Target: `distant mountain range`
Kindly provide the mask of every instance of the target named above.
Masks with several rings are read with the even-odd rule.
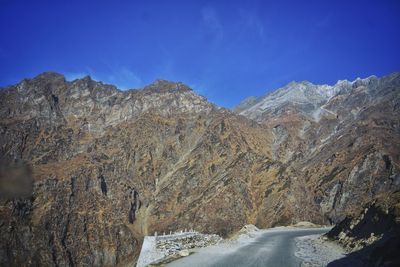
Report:
[[[333,85],[317,85],[307,82],[293,82],[265,96],[248,98],[232,110],[215,106],[182,83],[158,80],[140,90],[121,91],[114,86],[95,81],[88,77],[67,82],[61,74],[46,72],[32,79],[26,79],[15,85],[0,90],[0,179],[2,184],[0,206],[0,265],[28,266],[35,265],[55,266],[74,265],[107,266],[134,262],[137,258],[143,236],[151,233],[191,228],[200,231],[227,235],[250,223],[262,228],[305,221],[321,224],[338,223],[345,219],[356,217],[365,207],[374,205],[393,215],[393,220],[398,220],[400,177],[400,72],[379,78],[374,76],[353,81],[340,81]]]

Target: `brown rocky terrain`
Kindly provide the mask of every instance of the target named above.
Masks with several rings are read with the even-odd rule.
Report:
[[[338,242],[347,249],[349,253],[347,257],[331,262],[328,266],[400,266],[400,256],[398,253],[400,250],[400,200],[400,191],[392,194],[385,194],[377,197],[373,202],[366,205],[364,210],[356,215],[348,216],[334,227],[330,232],[326,234],[327,237]]]
[[[325,85],[319,86],[306,82],[294,83],[256,100],[249,106],[239,106],[238,112],[263,124],[273,133],[274,138],[271,147],[273,158],[288,165],[294,172],[292,178],[302,179],[307,185],[325,218],[335,223],[343,219],[346,214],[357,214],[361,206],[374,200],[376,196],[383,192],[394,192],[399,189],[400,183],[399,169],[400,165],[400,74],[396,73],[381,78],[373,77],[357,80],[353,82],[341,81],[332,86]]]
[[[89,77],[71,81],[56,73],[45,73],[0,90],[0,182],[1,186],[0,215],[0,265],[28,266],[37,265],[122,265],[136,261],[143,236],[150,233],[191,228],[200,231],[226,235],[249,223],[264,227],[307,221],[318,223],[338,222],[350,214],[355,214],[379,194],[395,192],[400,186],[399,166],[400,156],[400,74],[395,74],[380,78],[373,77],[352,82],[343,81],[334,86],[318,86],[307,83],[293,83],[264,97],[247,101],[234,112],[213,105],[183,84],[159,80],[140,90],[121,91],[113,86],[94,81]]]

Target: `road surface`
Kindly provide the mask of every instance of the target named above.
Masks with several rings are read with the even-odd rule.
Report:
[[[320,234],[327,232],[329,228],[319,228],[317,229],[289,229],[266,231],[253,241],[238,247],[233,250],[225,249],[219,246],[201,249],[196,253],[187,257],[182,258],[167,265],[169,267],[195,266],[226,267],[241,267],[246,266],[261,267],[298,267],[302,261],[294,255],[296,249],[295,244],[295,238],[301,236]]]

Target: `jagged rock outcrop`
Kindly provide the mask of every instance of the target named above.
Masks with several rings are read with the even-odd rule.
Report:
[[[140,90],[121,91],[113,86],[94,81],[89,77],[68,82],[61,74],[45,73],[31,79],[27,79],[16,85],[0,90],[0,182],[1,186],[0,215],[0,265],[28,266],[35,265],[116,265],[135,261],[144,234],[189,228],[204,232],[226,235],[250,223],[262,227],[306,221],[311,221],[319,224],[338,221],[381,192],[393,192],[399,188],[399,106],[399,75],[338,83],[334,88],[301,83],[298,91],[295,82],[274,94],[272,98],[252,99],[237,109],[243,116],[211,104],[183,84],[159,80]],[[24,185],[21,189],[12,180]]]
[[[399,266],[400,262],[400,257],[399,253],[400,247],[400,192],[390,194],[386,194],[380,196],[372,202],[367,204],[362,212],[356,215],[349,215],[342,221],[335,226],[331,231],[326,234],[327,237],[338,242],[345,247],[346,247],[349,253],[347,257],[330,263],[328,266]]]

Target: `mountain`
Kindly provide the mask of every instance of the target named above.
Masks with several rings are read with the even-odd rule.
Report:
[[[22,198],[7,198],[1,204],[2,265],[22,265],[26,262],[43,265],[74,265],[81,262],[91,265],[112,265],[135,258],[139,250],[141,238],[149,233],[190,228],[211,232],[228,233],[239,228],[251,218],[256,216],[254,205],[261,205],[255,194],[263,194],[266,174],[271,176],[281,167],[271,162],[269,150],[261,145],[270,142],[264,128],[255,123],[226,110],[214,106],[182,84],[163,81],[157,81],[141,90],[120,91],[112,86],[93,81],[88,77],[70,82],[65,81],[64,76],[53,73],[45,73],[33,79],[25,80],[15,86],[1,90],[1,155],[3,180],[7,180],[7,174],[26,169],[30,175],[25,183],[33,182],[33,194]]]
[[[329,221],[338,222],[346,214],[358,212],[357,208],[374,199],[378,194],[397,191],[400,185],[399,166],[400,138],[399,118],[400,102],[400,73],[396,73],[380,78],[374,76],[364,79],[358,79],[352,82],[340,81],[334,85],[315,85],[308,82],[293,82],[284,87],[257,99],[251,104],[236,110],[238,113],[265,125],[274,135],[271,147],[273,159],[285,163],[295,169],[298,177],[302,177],[314,193],[314,198],[322,213]]]
[[[192,228],[200,231],[227,235],[250,223],[263,227],[289,224],[306,220],[318,223],[336,222],[361,211],[363,205],[383,194],[389,195],[399,189],[400,131],[399,111],[400,74],[339,82],[333,86],[318,86],[308,82],[292,83],[263,97],[248,99],[233,111],[215,106],[181,83],[158,80],[142,89],[121,91],[114,86],[95,81],[88,77],[67,82],[61,74],[46,72],[32,79],[26,79],[15,85],[0,90],[0,194],[0,264],[17,266],[44,265],[115,265],[134,262],[137,257],[143,236],[151,233]]]

